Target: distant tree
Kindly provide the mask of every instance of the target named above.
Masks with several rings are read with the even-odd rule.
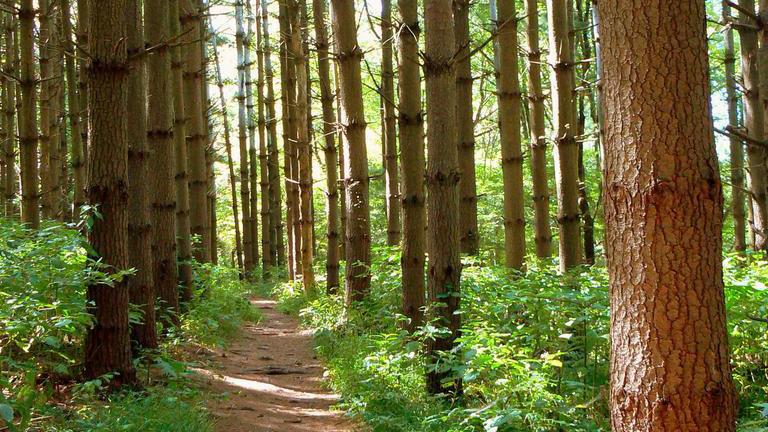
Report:
[[[400,243],[401,227],[400,185],[398,163],[397,134],[397,119],[393,63],[393,39],[392,0],[382,0],[381,23],[381,45],[382,53],[381,76],[381,94],[384,159],[387,229],[387,245],[396,245]]]
[[[39,210],[40,196],[38,155],[37,99],[36,95],[37,79],[34,64],[34,38],[35,34],[34,23],[35,10],[32,0],[21,0],[18,11],[20,62],[20,79],[19,84],[21,92],[20,110],[18,119],[19,127],[20,160],[21,178],[21,220],[31,228],[39,228],[40,214]]]

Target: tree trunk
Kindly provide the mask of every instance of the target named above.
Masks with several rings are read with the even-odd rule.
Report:
[[[420,33],[417,3],[409,0],[398,0],[398,4],[402,26],[398,32],[400,42],[399,65],[399,121],[402,168],[403,247],[401,260],[403,295],[403,314],[409,318],[408,329],[413,332],[423,321],[423,308],[425,301],[425,232],[426,222],[424,180],[425,166],[424,143],[424,114],[422,110],[420,64],[418,44]]]
[[[300,216],[301,246],[300,251],[302,275],[302,279],[305,291],[311,295],[315,289],[315,281],[313,269],[313,221],[312,208],[311,147],[309,134],[310,124],[308,120],[308,96],[307,55],[302,45],[303,36],[301,15],[299,10],[300,2],[305,0],[292,1],[291,26],[292,32],[290,52],[296,72],[296,98],[294,103],[296,124],[296,140],[295,144],[299,162],[299,169],[298,178],[300,193]]]
[[[251,221],[251,253],[254,269],[258,267],[259,258],[258,209],[258,193],[259,181],[258,172],[259,158],[256,144],[257,136],[257,127],[253,93],[251,53],[253,49],[253,39],[254,35],[253,30],[254,18],[250,0],[245,0],[247,24],[247,30],[244,41],[244,45],[245,51],[244,56],[245,64],[247,120],[249,135],[248,149],[250,198],[249,206]],[[259,140],[263,142],[263,133],[259,130]]]
[[[611,292],[611,418],[614,431],[735,431],[736,403],[728,355],[722,272],[722,221],[723,197],[714,142],[709,101],[708,66],[704,2],[679,0],[672,9],[662,0],[640,3],[624,0],[599,0],[603,70],[603,94],[605,118],[606,249]]]
[[[549,208],[550,200],[547,169],[547,138],[545,134],[545,101],[546,97],[543,93],[541,79],[541,50],[539,46],[539,19],[538,0],[526,0],[527,8],[527,14],[528,68],[529,101],[531,146],[531,168],[533,180],[534,225],[534,235],[536,254],[538,258],[549,258],[552,252]]]
[[[242,230],[245,275],[249,276],[253,272],[254,264],[253,256],[252,223],[250,208],[250,188],[248,136],[250,122],[247,115],[246,104],[246,75],[244,9],[243,0],[237,0],[235,4],[236,14],[236,41],[237,57],[238,91],[237,95],[238,107],[239,157],[240,196],[243,216],[242,220],[243,232]]]
[[[761,80],[758,68],[758,36],[756,30],[748,26],[743,26],[738,28],[740,36],[741,48],[741,59],[744,90],[744,125],[746,132],[753,140],[762,141],[765,136],[765,122],[761,91],[765,90],[760,84]],[[747,158],[750,188],[753,205],[753,229],[755,233],[754,249],[763,251],[768,245],[768,237],[764,231],[768,228],[768,207],[766,200],[768,193],[766,179],[767,174],[766,163],[766,153],[763,147],[753,144],[747,146]],[[740,7],[749,11],[755,11],[755,0],[739,0]],[[743,23],[751,24],[750,18],[741,13],[740,18]]]
[[[393,65],[393,29],[391,0],[382,0],[381,25],[382,54],[381,75],[381,84],[383,115],[383,129],[385,184],[385,188],[387,207],[387,244],[391,246],[400,244],[401,231],[400,185],[398,172],[397,127],[397,117]]]
[[[578,174],[579,180],[578,201],[583,227],[584,262],[589,265],[594,265],[595,258],[594,220],[590,208],[586,176],[586,168],[584,160],[584,145],[586,129],[586,100],[589,99],[591,105],[594,106],[594,99],[588,78],[590,67],[589,59],[592,58],[592,54],[589,29],[589,10],[584,8],[584,0],[576,0],[576,9],[578,22],[572,22],[571,27],[574,33],[574,41],[577,30],[580,34],[581,56],[583,61],[580,62],[581,78],[574,74],[574,81],[575,85],[574,94],[576,106],[576,135],[578,139]],[[573,42],[575,60],[578,46]],[[586,88],[580,92],[575,89],[582,86]]]
[[[560,270],[564,271],[581,264],[580,213],[578,203],[578,147],[575,137],[575,121],[572,107],[573,99],[574,68],[570,44],[568,10],[570,6],[569,0],[547,0],[550,34],[550,63],[555,71],[552,83],[555,152],[555,174],[557,190],[558,208],[559,242]]]
[[[459,174],[459,223],[461,251],[475,256],[479,250],[479,237],[477,215],[477,199],[475,165],[475,145],[472,90],[471,56],[469,20],[470,0],[453,0],[453,6],[455,30],[456,66],[455,78],[457,111],[455,117],[457,132]]]
[[[40,221],[39,205],[40,199],[38,160],[38,135],[36,107],[36,88],[37,78],[35,74],[34,59],[34,8],[32,0],[22,0],[18,12],[20,27],[19,41],[20,55],[20,74],[21,106],[19,116],[19,136],[22,199],[21,220],[31,228],[38,228]]]
[[[180,282],[182,286],[182,300],[186,302],[191,301],[193,288],[192,255],[188,161],[186,137],[187,136],[186,121],[187,113],[185,108],[182,51],[181,46],[176,45],[171,47],[171,80],[173,99],[174,118],[173,127],[173,137],[175,158],[174,165],[176,196],[176,236],[179,264],[178,269]],[[169,0],[169,29],[171,38],[180,38],[181,33],[179,0]]]
[[[80,170],[83,181],[80,189],[75,188],[74,195],[74,209],[80,209],[85,203],[85,192],[87,171],[88,151],[88,122],[89,110],[87,86],[88,86],[88,78],[85,70],[87,61],[88,43],[88,27],[90,4],[89,0],[77,0],[77,31],[76,36],[78,49],[77,54],[78,63],[80,72],[78,76],[78,89],[79,105],[81,109],[81,124],[84,125],[81,129],[82,157],[82,163],[77,164],[78,161],[73,161],[73,167],[75,171],[75,180],[78,176],[77,171]],[[73,153],[73,157],[78,156]]]
[[[53,98],[51,92],[53,80],[51,61],[51,38],[52,32],[50,22],[51,8],[48,0],[38,0],[38,14],[39,18],[38,43],[39,67],[41,79],[39,93],[40,100],[39,119],[40,124],[39,135],[39,145],[40,155],[39,164],[41,207],[42,218],[49,219],[53,218],[53,198],[52,194],[53,184],[53,171],[52,167],[53,151],[51,132],[53,117],[51,102]]]
[[[194,252],[197,261],[203,263],[210,262],[210,231],[207,226],[209,218],[207,196],[208,191],[205,158],[206,147],[204,110],[201,89],[201,83],[204,72],[204,66],[202,62],[201,19],[201,13],[196,0],[179,0],[180,12],[180,19],[184,36],[182,40],[184,63],[184,93],[185,113],[187,120],[187,139],[189,182],[190,216],[191,233],[201,239],[201,243]]]
[[[345,176],[346,170],[344,144],[344,131],[340,126],[342,123],[342,115],[343,107],[341,97],[341,93],[339,90],[339,69],[338,62],[334,62],[334,77],[336,92],[336,114],[337,118],[336,123],[337,127],[338,155],[338,165],[340,181],[338,183],[337,190],[339,191],[340,211],[340,234],[345,237],[339,243],[341,259],[346,260],[346,230],[347,222],[346,191]],[[338,55],[338,47],[334,44],[335,51],[334,56]]]
[[[4,206],[6,219],[17,217],[17,208],[15,202],[17,194],[16,149],[16,81],[9,79],[5,79],[3,85],[4,96],[3,100],[4,106],[3,115],[7,130],[7,138],[3,143],[3,148],[5,167],[3,174],[4,194],[5,201]],[[6,55],[3,65],[3,70],[6,75],[12,75],[16,68],[15,61],[17,48],[16,27],[16,20],[10,14],[5,21],[4,32],[6,44]]]
[[[102,270],[111,273],[128,269],[128,207],[127,118],[128,60],[125,40],[127,36],[125,13],[127,5],[125,0],[98,0],[98,7],[93,7],[88,24],[90,57],[86,71],[89,82],[89,135],[91,139],[87,194],[88,202],[97,207],[101,216],[95,220],[87,237]],[[129,295],[127,278],[110,284],[92,284],[87,287],[88,311],[94,316],[94,324],[86,334],[84,364],[86,379],[94,379],[112,371],[117,374],[110,383],[111,388],[134,383],[136,378],[132,363],[129,330]]]
[[[287,0],[280,0],[279,7],[281,79],[281,101],[283,124],[284,173],[286,196],[286,222],[288,245],[288,271],[290,280],[295,280],[300,246],[297,240],[296,228],[298,220],[295,210],[297,203],[296,195],[293,191],[298,189],[296,183],[297,172],[295,171],[292,156],[295,152],[294,144],[295,136],[295,115],[291,112],[295,109],[292,105],[295,100],[295,75],[293,61],[289,56],[289,49],[292,35],[290,27],[289,9],[286,4]]]
[[[338,155],[336,143],[336,116],[334,108],[334,94],[330,77],[329,46],[326,21],[327,17],[326,4],[325,0],[313,0],[313,7],[317,54],[318,60],[318,71],[323,118],[324,147],[326,168],[327,208],[327,248],[326,271],[327,289],[329,293],[336,291],[339,286],[339,263],[340,259],[339,238],[339,204],[338,181]]]
[[[155,311],[155,291],[153,281],[151,224],[150,213],[150,190],[146,180],[149,176],[146,117],[147,89],[145,79],[144,61],[133,63],[129,76],[128,84],[127,112],[131,114],[131,125],[127,128],[128,162],[128,267],[135,269],[135,273],[128,280],[130,302],[141,310],[143,315],[140,323],[131,325],[132,337],[141,347],[153,349],[158,346]],[[137,0],[129,0],[125,14],[128,31],[128,56],[145,56],[145,43],[141,2]]]
[[[427,354],[432,362],[437,362],[440,354],[452,350],[460,328],[459,302],[461,267],[460,250],[459,201],[459,185],[458,147],[455,143],[457,134],[456,114],[456,97],[457,91],[453,61],[455,42],[453,20],[451,16],[451,0],[425,0],[425,65],[427,118],[429,123],[427,131],[427,170],[426,175],[428,223],[427,230],[428,274],[427,283],[430,304],[437,319],[437,325],[449,329],[448,334],[435,337],[427,343]],[[427,390],[432,394],[442,393],[444,389],[443,379],[451,379],[449,372],[431,371],[427,373]],[[461,381],[457,378],[447,389],[448,393],[458,394],[461,390]]]
[[[332,20],[337,50],[339,71],[339,87],[342,109],[340,126],[343,130],[344,160],[345,164],[344,181],[346,193],[346,270],[345,287],[347,306],[366,297],[370,288],[371,241],[369,199],[369,177],[365,134],[366,128],[363,100],[361,74],[361,60],[364,54],[357,42],[355,10],[353,3],[344,0],[331,0],[332,8]]]
[[[79,208],[82,203],[81,197],[85,182],[84,158],[83,149],[81,116],[83,108],[80,104],[75,57],[75,51],[72,39],[72,27],[70,5],[69,0],[60,0],[62,12],[62,38],[65,55],[65,66],[67,87],[66,93],[68,108],[68,117],[70,124],[70,136],[71,142],[70,146],[72,173],[74,186],[72,215],[75,220],[79,215]]]
[[[259,168],[260,204],[261,234],[262,266],[264,274],[268,274],[271,266],[275,264],[272,252],[272,230],[270,218],[270,205],[272,200],[270,191],[269,166],[267,136],[267,120],[265,116],[265,95],[264,91],[265,79],[265,56],[264,41],[262,35],[262,8],[267,6],[260,0],[256,0],[255,11],[255,31],[257,55],[257,97],[256,101],[257,107],[257,118],[259,142],[258,156]]]
[[[731,135],[730,140],[731,207],[734,226],[734,240],[733,249],[737,251],[744,251],[746,247],[746,231],[744,185],[744,154],[742,141]],[[732,27],[728,26],[725,31],[725,37],[724,62],[729,125],[735,127],[739,126],[738,103],[738,94],[736,86],[736,61],[734,47],[735,41]],[[724,1],[722,8],[723,19],[726,23],[731,20],[731,7]]]
[[[501,140],[501,149],[504,189],[505,265],[509,268],[520,270],[524,269],[526,247],[525,242],[525,228],[523,170],[523,157],[520,132],[521,124],[520,109],[522,105],[518,71],[518,55],[517,20],[514,2],[502,1],[498,6],[499,77],[498,82],[499,122]]]
[[[175,212],[177,207],[174,179],[175,175],[175,161],[173,129],[173,109],[170,48],[164,45],[170,38],[169,25],[170,7],[168,1],[158,0],[147,0],[145,4],[145,23],[147,46],[159,47],[148,59],[149,90],[148,95],[148,119],[147,136],[152,155],[150,164],[151,188],[153,192],[152,213],[154,272],[155,288],[161,302],[162,320],[166,326],[178,324],[179,298],[177,289],[176,222]]]

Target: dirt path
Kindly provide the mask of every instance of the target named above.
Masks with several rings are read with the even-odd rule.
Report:
[[[259,308],[263,315],[261,323],[247,326],[242,337],[225,351],[220,353],[212,370],[199,370],[212,394],[229,393],[228,397],[210,401],[209,406],[216,419],[216,432],[305,432],[348,432],[362,430],[340,413],[329,408],[339,400],[337,396],[324,390],[322,383],[324,369],[313,353],[312,335],[299,330],[297,320],[276,310],[274,300],[254,300],[253,304]]]

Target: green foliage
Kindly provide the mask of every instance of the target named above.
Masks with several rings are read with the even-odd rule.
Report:
[[[435,365],[427,364],[423,355],[424,340],[444,330],[429,322],[413,336],[401,329],[399,259],[396,249],[382,248],[374,252],[372,292],[368,299],[345,312],[341,295],[325,295],[310,301],[288,284],[277,292],[282,310],[301,314],[304,325],[315,331],[318,354],[327,362],[332,387],[343,396],[342,406],[366,420],[375,431],[587,431],[608,430],[609,311],[606,270],[601,267],[584,268],[566,277],[558,275],[553,263],[533,262],[525,275],[515,275],[502,268],[476,265],[466,260],[462,285],[462,332],[458,348]],[[768,341],[765,323],[753,320],[757,317],[768,317],[768,267],[761,256],[733,256],[725,258],[726,290],[735,378],[742,405],[740,431],[764,430],[768,425],[761,413],[766,407],[766,356]],[[434,366],[464,379],[464,397],[457,403],[429,397],[424,392],[424,370]]]

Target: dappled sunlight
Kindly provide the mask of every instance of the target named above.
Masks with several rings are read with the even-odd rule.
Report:
[[[248,379],[216,374],[206,370],[196,369],[196,371],[228,384],[247,390],[269,394],[273,396],[302,400],[308,400],[329,401],[334,402],[338,400],[338,395],[326,394],[300,391],[280,386],[270,383],[254,379]]]

